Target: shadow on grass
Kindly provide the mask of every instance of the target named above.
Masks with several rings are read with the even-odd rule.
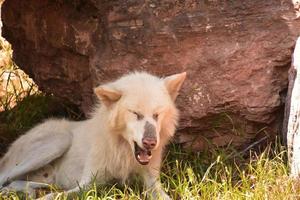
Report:
[[[22,134],[37,124],[48,118],[54,117],[58,117],[60,118],[65,117],[70,118],[74,120],[79,120],[83,118],[83,114],[75,107],[67,103],[63,103],[56,98],[51,95],[47,95],[40,93],[32,95],[26,97],[21,101],[17,105],[11,109],[0,112],[0,155],[5,152],[9,144]]]

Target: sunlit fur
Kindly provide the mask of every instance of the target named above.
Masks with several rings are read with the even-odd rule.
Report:
[[[143,72],[141,73],[134,73],[124,76],[116,81],[95,88],[95,92],[102,103],[96,105],[91,117],[85,121],[75,122],[66,120],[50,119],[32,129],[13,144],[0,163],[0,186],[8,181],[17,183],[22,186],[23,182],[17,182],[23,180],[56,184],[68,192],[78,191],[80,186],[86,186],[94,179],[103,184],[114,179],[124,183],[133,174],[138,174],[143,177],[148,194],[155,198],[160,196],[164,199],[170,199],[161,188],[159,178],[162,150],[174,134],[178,118],[178,112],[174,104],[172,96],[178,96],[169,92],[177,92],[185,78],[185,73],[170,76],[169,83],[165,80]],[[158,140],[156,147],[152,151],[152,158],[148,165],[142,165],[137,162],[134,155],[134,141],[142,148],[142,139],[144,131],[144,127],[146,120],[155,126]],[[139,112],[144,116],[142,120],[138,120],[134,112]],[[158,119],[153,118],[153,114],[158,114]],[[8,185],[7,189],[19,189],[13,188]],[[53,197],[51,193],[48,198]]]

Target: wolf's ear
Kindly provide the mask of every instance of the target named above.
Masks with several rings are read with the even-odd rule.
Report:
[[[94,92],[103,104],[108,107],[119,100],[120,99],[122,95],[121,92],[118,91],[114,89],[110,88],[106,86],[99,86],[95,88],[94,87]]]
[[[186,72],[181,73],[177,74],[176,74],[166,77],[164,80],[165,85],[172,99],[175,100],[182,85],[186,77]]]

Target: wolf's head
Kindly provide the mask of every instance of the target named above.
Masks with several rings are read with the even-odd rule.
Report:
[[[112,133],[117,135],[126,140],[129,144],[137,161],[144,166],[150,162],[152,155],[152,151],[154,151],[158,148],[162,148],[174,134],[178,116],[178,112],[175,106],[174,102],[177,96],[181,86],[186,76],[186,72],[178,74],[172,75],[162,79],[147,73],[135,73],[127,75],[114,82],[99,86],[94,89],[95,93],[102,103],[101,109],[102,107],[107,116],[107,122]]]

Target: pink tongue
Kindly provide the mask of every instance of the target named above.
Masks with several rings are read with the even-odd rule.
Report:
[[[139,160],[142,161],[148,161],[149,160],[149,156],[147,152],[148,151],[140,151],[139,154]]]

